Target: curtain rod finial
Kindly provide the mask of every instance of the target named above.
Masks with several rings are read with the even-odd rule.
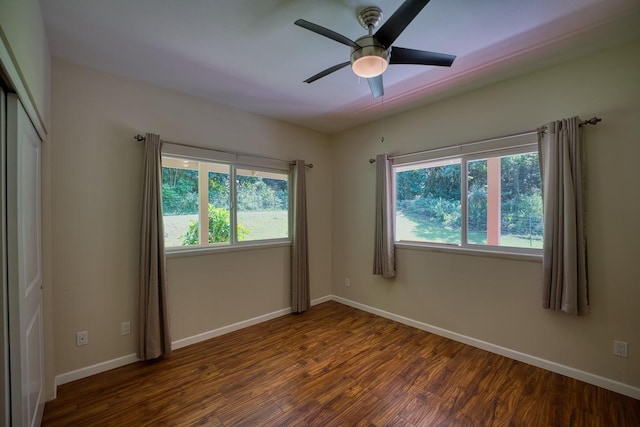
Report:
[[[603,120],[599,117],[595,116],[591,118],[580,122],[580,126],[584,125],[585,124],[595,125]]]
[[[138,134],[133,138],[137,141],[140,142],[145,140],[145,137],[144,137],[139,134]]]
[[[371,158],[370,160],[369,158],[369,163],[372,164],[376,162],[377,161],[373,158]]]

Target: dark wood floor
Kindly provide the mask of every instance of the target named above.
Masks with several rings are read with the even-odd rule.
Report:
[[[133,364],[59,387],[57,399],[46,404],[43,426],[161,426],[165,425],[250,426],[500,426],[640,426],[640,401],[462,344],[333,302],[328,302],[314,307],[302,315],[289,315],[175,351],[171,356],[158,362]]]

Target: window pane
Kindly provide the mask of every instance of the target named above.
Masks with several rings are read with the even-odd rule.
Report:
[[[208,232],[208,243],[230,243],[231,239],[230,234],[231,227],[230,214],[230,166],[221,164],[207,163],[208,189],[208,221],[209,225]]]
[[[542,203],[538,157],[537,153],[525,153],[508,156],[497,156],[468,162],[467,188],[468,192],[468,212],[467,216],[468,226],[468,243],[527,248],[542,248]]]
[[[395,168],[396,192],[396,241],[416,241],[461,244],[461,221],[460,158],[441,161],[426,163],[418,167],[412,166]]]
[[[538,153],[525,153],[511,156],[502,157],[500,166],[501,170],[501,228],[500,245],[507,246],[529,248],[542,248],[543,221],[542,197]]]
[[[238,169],[236,173],[237,185],[237,233],[238,241],[248,241],[283,238],[288,238],[289,234],[288,197],[288,177],[287,173],[268,172],[256,170]]]
[[[199,218],[198,213],[199,203],[198,180],[198,162],[186,160],[163,157],[162,178],[162,202],[164,227],[165,247],[172,247],[190,245],[197,245],[199,241],[198,226]]]

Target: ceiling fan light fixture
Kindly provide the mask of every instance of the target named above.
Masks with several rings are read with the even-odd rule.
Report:
[[[382,46],[371,36],[366,36],[357,40],[356,43],[361,46],[359,49],[352,49],[351,58],[351,63],[353,72],[360,77],[365,78],[370,78],[378,76],[384,73],[388,66],[389,62],[389,51]]]
[[[367,55],[359,58],[352,63],[352,69],[354,73],[360,77],[365,78],[370,78],[378,76],[384,73],[388,65],[388,63],[386,59],[382,57],[373,55]]]

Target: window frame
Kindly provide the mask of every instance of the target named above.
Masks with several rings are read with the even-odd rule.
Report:
[[[238,161],[238,155],[214,151],[196,147],[185,146],[177,144],[163,143],[161,159],[168,157],[174,159],[218,164],[228,166],[230,187],[229,192],[230,233],[229,242],[225,242],[178,246],[165,246],[164,250],[169,255],[197,255],[212,251],[233,251],[245,249],[253,249],[265,247],[290,246],[292,239],[292,194],[291,189],[292,173],[288,162],[257,158],[253,161]],[[244,241],[237,241],[237,185],[236,178],[238,169],[280,174],[286,176],[287,182],[287,237]],[[198,207],[198,222],[202,224],[201,190],[200,175],[198,175],[199,202]],[[204,229],[201,224],[200,230]]]
[[[235,241],[235,246],[246,246],[254,244],[279,243],[291,243],[292,221],[292,198],[291,185],[292,173],[290,169],[285,170],[250,165],[243,163],[231,164],[232,176],[232,182],[235,183],[237,178],[237,169],[251,170],[260,172],[281,174],[287,176],[287,237],[281,238],[266,239],[242,241]],[[232,234],[234,239],[237,239],[237,185],[234,184],[230,190],[231,206],[230,212],[235,213],[231,217],[232,226],[234,231]]]
[[[438,156],[434,153],[424,153],[419,160],[392,160],[392,174],[393,201],[392,212],[394,232],[394,245],[401,247],[443,251],[461,252],[480,255],[489,255],[527,260],[542,258],[542,248],[532,248],[468,243],[468,163],[473,160],[486,159],[493,157],[504,157],[522,154],[533,153],[538,154],[538,144],[531,139],[519,138],[517,142],[506,142],[500,141],[486,144],[474,149],[461,146],[438,150]],[[397,186],[396,178],[398,169],[410,170],[408,166],[415,165],[415,169],[419,169],[419,165],[450,160],[459,161],[460,167],[460,208],[461,212],[460,237],[460,244],[456,243],[397,240],[397,196],[396,192]]]

